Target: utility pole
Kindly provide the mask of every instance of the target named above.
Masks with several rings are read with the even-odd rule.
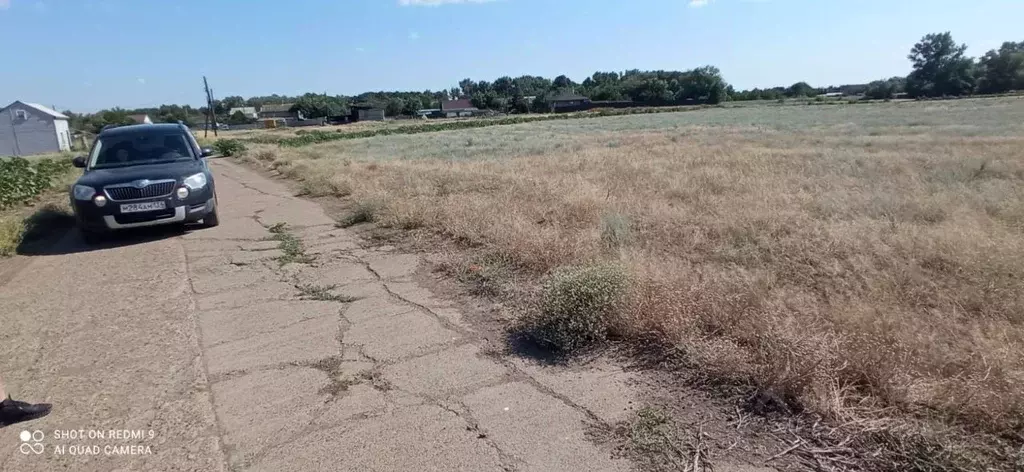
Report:
[[[207,111],[204,122],[204,138],[208,136],[208,131],[211,125],[214,127],[214,133],[216,138],[218,136],[214,106],[214,102],[213,93],[208,84],[207,78],[203,76],[204,87],[207,103]]]

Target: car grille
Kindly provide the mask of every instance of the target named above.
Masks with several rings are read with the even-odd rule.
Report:
[[[171,208],[163,210],[158,210],[147,212],[120,214],[114,215],[115,221],[120,224],[131,224],[144,222],[173,217],[176,214],[174,208]]]
[[[176,181],[163,181],[149,184],[149,185],[140,189],[133,186],[120,186],[106,187],[105,191],[109,199],[116,201],[122,201],[160,197],[169,195],[174,191]]]

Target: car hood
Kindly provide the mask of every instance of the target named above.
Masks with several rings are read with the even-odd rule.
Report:
[[[205,171],[201,161],[197,160],[159,164],[144,165],[92,170],[86,173],[78,180],[77,184],[100,188],[108,184],[124,183],[142,179],[155,180],[171,179],[180,180],[185,177]]]

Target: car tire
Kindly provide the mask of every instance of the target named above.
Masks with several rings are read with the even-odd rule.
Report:
[[[211,212],[204,216],[203,221],[203,227],[208,228],[215,227],[219,225],[219,219],[216,206]]]

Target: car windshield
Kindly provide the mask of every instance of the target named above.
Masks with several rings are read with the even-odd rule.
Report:
[[[90,156],[89,168],[108,168],[171,162],[195,159],[184,134],[179,131],[157,131],[147,130],[138,132],[122,133],[100,137],[97,141]]]

